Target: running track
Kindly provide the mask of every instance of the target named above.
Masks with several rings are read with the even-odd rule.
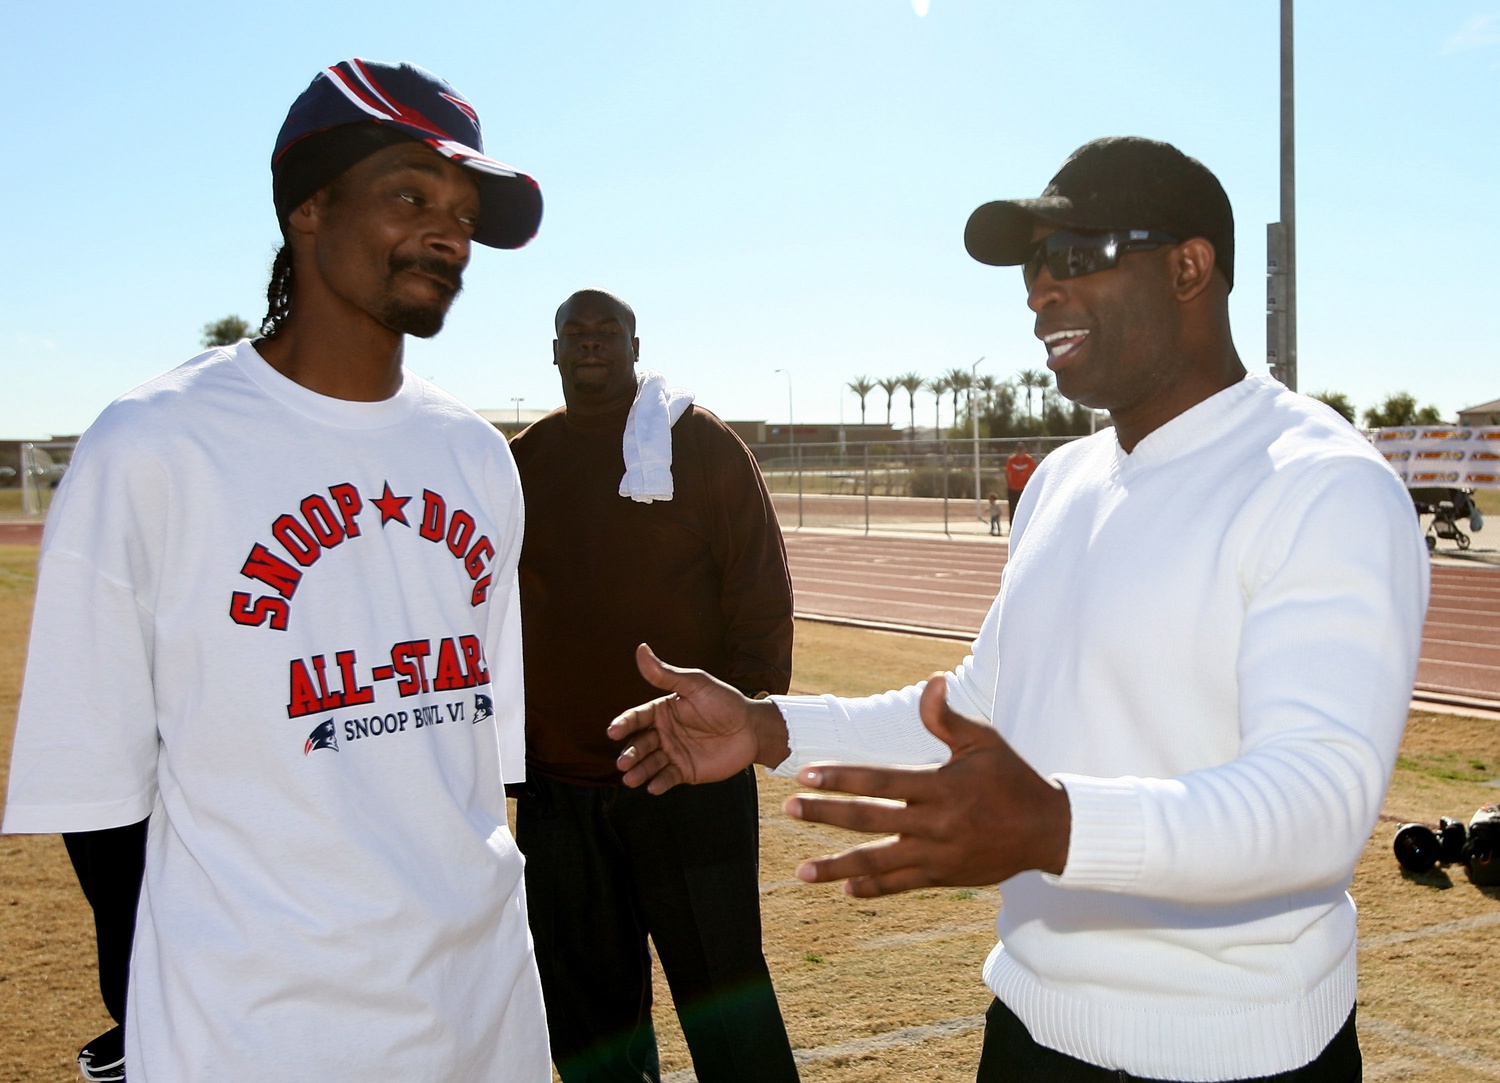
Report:
[[[787,533],[786,540],[799,618],[821,618],[962,639],[975,635],[998,587],[1006,552],[1004,543],[984,537],[960,540],[878,536],[800,531]],[[1419,697],[1457,705],[1500,709],[1500,568],[1436,563],[1432,567],[1432,590],[1416,684]],[[40,523],[0,524],[0,544],[34,544],[39,540]]]
[[[975,635],[997,590],[1007,546],[992,539],[956,540],[806,532],[788,532],[786,539],[798,616],[963,638]],[[1433,563],[1432,589],[1416,685],[1420,698],[1500,710],[1500,568]]]

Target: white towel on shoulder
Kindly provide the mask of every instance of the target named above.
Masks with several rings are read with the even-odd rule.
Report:
[[[623,449],[625,472],[620,485],[619,494],[639,502],[670,501],[673,495],[671,428],[693,402],[694,393],[686,389],[667,387],[664,375],[649,369],[637,369],[637,394],[631,406],[624,430]]]

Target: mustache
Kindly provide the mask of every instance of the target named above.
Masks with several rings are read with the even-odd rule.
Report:
[[[392,256],[389,261],[389,273],[393,275],[408,270],[413,270],[436,277],[450,286],[456,296],[462,289],[462,267],[435,257],[412,257]]]

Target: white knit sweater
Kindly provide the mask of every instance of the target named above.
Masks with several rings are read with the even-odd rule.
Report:
[[[1069,856],[1061,877],[1030,871],[1005,882],[998,943],[984,966],[985,982],[1042,1044],[1090,1062],[1147,1077],[1207,1081],[1275,1074],[1313,1060],[1342,1025],[1355,1000],[1355,908],[1346,892],[1356,860],[1376,821],[1400,742],[1418,655],[1428,588],[1427,556],[1409,500],[1399,480],[1359,434],[1325,407],[1254,375],[1171,420],[1125,454],[1111,429],[1059,449],[1045,460],[1022,497],[1001,589],[972,651],[949,679],[949,702],[965,714],[991,720],[1030,764],[1064,784],[1073,809]],[[779,774],[818,760],[941,763],[948,753],[919,723],[919,686],[871,698],[777,697],[790,729],[792,754]]]

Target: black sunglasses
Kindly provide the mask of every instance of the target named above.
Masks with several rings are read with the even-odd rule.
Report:
[[[1147,250],[1178,243],[1176,238],[1156,230],[1125,230],[1090,233],[1059,230],[1045,236],[1035,244],[1023,267],[1024,280],[1029,289],[1045,265],[1054,280],[1059,281],[1117,267],[1121,253]]]

